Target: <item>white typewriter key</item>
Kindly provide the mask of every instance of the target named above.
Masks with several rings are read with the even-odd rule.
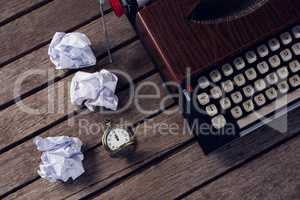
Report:
[[[266,61],[259,63],[257,66],[257,68],[260,73],[260,74],[264,74],[268,72],[269,70],[269,66],[267,62]]]
[[[220,100],[220,104],[223,110],[226,110],[230,108],[231,106],[231,102],[229,98],[227,97],[225,98],[224,98]]]
[[[252,80],[256,79],[257,75],[256,70],[253,68],[251,68],[245,71],[246,77],[249,79],[247,80]]]
[[[227,63],[228,64],[226,64],[222,66],[222,70],[225,76],[229,76],[233,73],[233,69],[231,65]]]
[[[282,34],[281,33],[280,37],[283,44],[286,45],[292,42],[292,37],[290,33],[288,32],[286,32]]]
[[[295,44],[292,46],[292,49],[295,55],[300,55],[300,42]]]
[[[247,62],[251,64],[252,63],[253,63],[257,60],[257,56],[255,52],[254,51],[251,51],[247,52],[245,56],[247,60]]]
[[[292,52],[288,49],[286,49],[282,51],[281,50],[280,55],[281,57],[284,62],[286,62],[292,59]]]
[[[246,82],[245,78],[243,74],[240,74],[234,77],[234,81],[237,86],[241,86],[245,84]]]
[[[249,85],[245,87],[244,86],[243,91],[245,96],[249,98],[253,96],[255,92],[254,88],[250,85]]]
[[[249,101],[245,101],[243,104],[243,107],[246,112],[250,112],[254,110],[254,105],[252,100],[247,100]]]
[[[279,80],[277,75],[274,71],[273,73],[271,73],[268,75],[267,75],[266,79],[268,83],[268,84],[272,85],[277,83]]]
[[[266,88],[266,84],[264,80],[262,79],[257,79],[259,80],[255,81],[254,85],[256,90],[259,91],[261,91],[265,89]]]
[[[271,87],[273,88],[268,89],[265,93],[267,97],[269,100],[273,100],[277,98],[278,94],[275,88]]]
[[[245,117],[244,117],[237,121],[238,126],[241,128],[243,128],[253,123],[267,115],[270,114],[278,109],[279,109],[286,106],[290,103],[296,100],[299,100],[300,96],[299,90],[298,92],[297,90],[292,92],[277,99],[271,103],[262,107],[261,108],[256,110],[256,112],[250,114]]]
[[[236,92],[232,94],[231,95],[232,101],[236,104],[240,103],[241,101],[242,103],[243,98],[241,93],[240,92]]]
[[[300,25],[297,26],[292,29],[293,34],[295,38],[300,38]]]
[[[292,76],[289,80],[289,81],[292,87],[298,87],[300,84],[300,79],[299,75],[296,75]]]
[[[286,68],[288,67],[283,67],[279,69],[278,68],[277,73],[281,80],[282,79],[286,79],[288,77],[289,73],[288,69]]]
[[[278,50],[280,47],[280,43],[278,39],[274,38],[270,40],[269,41],[268,43],[271,50],[274,51]]]
[[[221,91],[220,87],[216,86],[217,87],[214,87],[210,90],[211,94],[211,95],[214,99],[218,99],[222,97],[222,89]]]
[[[212,70],[214,71],[210,72],[210,77],[212,81],[216,83],[217,82],[221,80],[221,75],[219,71],[217,70]]]
[[[269,54],[269,50],[267,46],[266,45],[262,45],[258,47],[257,50],[258,53],[261,58],[265,57]]]
[[[234,65],[238,71],[239,70],[240,70],[244,68],[245,66],[245,62],[242,57],[239,57],[237,58],[233,61]]]
[[[223,90],[227,93],[228,93],[234,90],[234,85],[232,81],[230,80],[226,80],[228,81],[222,82],[221,86],[222,85]]]
[[[266,99],[264,95],[262,94],[258,94],[260,95],[255,96],[254,100],[258,106],[261,106],[265,104],[266,103]]]
[[[204,105],[203,106],[208,104],[210,100],[209,101],[209,97],[207,93],[203,93],[199,95],[197,96],[199,97],[197,97],[200,104],[200,105]]]
[[[280,93],[284,94],[288,92],[289,90],[289,86],[287,82],[288,81],[284,81],[280,82],[277,86]]]
[[[281,63],[281,61],[278,55],[275,55],[271,57],[270,56],[269,61],[270,65],[274,68],[278,67]]]
[[[206,88],[210,85],[209,80],[205,77],[200,77],[198,80],[199,86],[201,89],[205,89]]]
[[[291,62],[290,61],[289,66],[290,70],[294,73],[298,72],[300,69],[300,64],[298,60],[296,60]]]
[[[232,110],[231,108],[231,113],[233,117],[237,119],[238,118],[242,116],[243,114],[242,109],[238,106],[234,107]]]
[[[217,129],[221,129],[221,128],[225,127],[226,123],[227,123],[225,117],[223,115],[219,115],[217,116],[212,119],[212,126]]]
[[[209,116],[214,116],[218,114],[218,110],[216,106],[214,104],[210,104],[212,105],[208,105],[206,108],[206,111]]]

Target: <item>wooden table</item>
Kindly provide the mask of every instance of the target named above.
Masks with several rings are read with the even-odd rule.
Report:
[[[107,4],[105,7],[105,16],[108,23],[112,44],[114,63],[108,66],[98,7],[96,0],[0,0],[0,78],[1,82],[0,97],[1,120],[0,153],[0,199],[131,199],[256,199],[300,199],[300,143],[299,130],[288,130],[286,134],[276,133],[264,134],[264,128],[256,135],[249,135],[242,139],[226,146],[207,156],[203,154],[193,136],[184,129],[184,119],[178,111],[169,116],[168,112],[177,109],[177,105],[170,99],[166,101],[163,107],[158,106],[168,93],[162,85],[162,80],[150,60],[126,17],[116,18]],[[142,113],[133,103],[125,110],[118,114],[111,113],[107,114],[92,112],[71,105],[69,97],[69,84],[76,70],[55,70],[46,53],[53,34],[58,31],[68,32],[77,31],[85,33],[91,39],[98,61],[97,65],[84,71],[95,72],[103,68],[111,70],[118,69],[129,74],[134,81],[136,87],[148,81],[160,85],[160,98],[146,99],[141,104],[143,108],[152,112]],[[37,136],[45,137],[59,135],[79,137],[85,145],[83,150],[85,155],[84,165],[86,170],[85,174],[72,183],[51,183],[40,178],[36,172],[40,161],[40,155],[33,143],[33,138]],[[84,120],[92,124],[102,123],[107,117],[117,121],[122,118],[127,120],[137,136],[139,145],[136,153],[128,159],[111,159],[105,151],[100,141],[102,131],[92,134],[82,131],[78,124]],[[120,99],[120,105],[126,104],[130,88],[128,82],[121,78],[117,93]],[[159,124],[177,124],[177,134],[172,134],[171,129],[164,129],[164,134],[158,134]],[[15,84],[30,70],[35,73],[23,80],[21,93],[14,93]],[[152,87],[142,87],[141,93],[150,95],[154,92]],[[21,109],[23,105],[36,109],[37,113],[31,114]],[[143,134],[147,127],[148,134]]]

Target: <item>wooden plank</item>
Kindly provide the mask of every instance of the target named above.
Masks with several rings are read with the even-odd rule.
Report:
[[[178,107],[173,107],[165,112],[138,126],[135,130],[138,140],[138,146],[136,158],[138,162],[134,163],[128,167],[118,171],[108,178],[106,179],[101,179],[102,175],[93,168],[95,167],[91,167],[91,175],[96,177],[97,182],[86,186],[81,190],[68,196],[68,200],[85,198],[86,196],[98,191],[104,189],[104,190],[118,180],[122,180],[122,178],[126,177],[130,174],[134,173],[144,168],[151,163],[158,159],[165,154],[169,152],[174,150],[185,143],[191,140],[192,137],[188,131],[186,134],[179,134],[182,133],[181,127],[182,129],[184,122],[183,116],[179,115],[170,115],[166,112],[178,112]],[[171,127],[176,124],[180,126],[178,130],[175,128],[171,135],[166,128],[166,125],[171,125]],[[113,160],[103,161],[103,162],[107,162],[107,165],[112,165]],[[97,155],[97,152],[91,152],[91,155]],[[111,171],[111,168],[107,168],[106,170]],[[59,193],[61,190],[54,191]],[[58,195],[50,194],[55,196]],[[105,169],[106,163],[104,167]]]
[[[1,44],[0,49],[0,66],[38,47],[40,47],[50,41],[55,32],[60,31],[64,32],[82,25],[93,18],[99,15],[99,7],[97,1],[93,0],[55,0],[46,5],[23,16],[1,27],[0,28],[0,40]],[[104,9],[108,9],[108,5],[106,4]]]
[[[68,70],[55,70],[54,66],[49,59],[48,52],[48,45],[47,45],[1,68],[0,69],[0,80],[6,84],[1,87],[0,92],[0,107],[6,103],[35,89],[42,85],[47,84],[47,81],[62,78],[71,72]],[[112,47],[115,47],[128,40],[134,37],[135,33],[125,16],[120,18],[116,17],[112,12],[106,15],[109,34]],[[106,52],[106,48],[100,19],[92,22],[87,25],[82,27],[76,31],[84,33],[89,37],[93,45],[93,47],[96,57]],[[22,85],[22,90],[20,94],[14,94],[14,88],[16,87],[18,80],[21,80],[24,75],[28,74],[33,71],[33,75],[27,76]],[[138,51],[140,54],[136,56],[146,57],[144,51]]]
[[[0,127],[2,127],[2,134],[0,140],[0,149],[4,148],[13,143],[14,143],[51,124],[74,111],[79,110],[78,107],[71,105],[69,97],[69,86],[72,76],[69,76],[34,94],[12,106],[0,112],[1,121],[0,122]],[[154,68],[152,64],[144,51],[144,50],[139,42],[135,42],[134,44],[130,45],[126,48],[124,48],[114,54],[114,63],[110,65],[105,66],[106,69],[113,70],[120,70],[125,73],[127,73],[133,80],[153,70]],[[86,69],[86,71],[93,72],[98,71],[104,67],[103,63],[100,62],[94,67]],[[129,82],[120,76],[118,88],[120,88]],[[38,110],[36,113],[31,112],[27,112],[23,105],[30,108]],[[140,57],[130,56],[135,52],[136,56],[142,56]],[[106,58],[102,61],[105,63],[107,62]]]
[[[246,136],[216,151],[208,156],[204,155],[196,142],[183,150],[169,156],[161,162],[154,165],[139,173],[115,184],[115,186],[106,191],[99,191],[97,199],[150,199],[173,199],[200,185],[204,184],[219,175],[225,173],[229,170],[239,165],[263,151],[269,148],[287,138],[299,133],[300,127],[296,124],[298,124],[297,112],[291,112],[289,116],[289,124],[290,129],[286,133],[272,132],[269,127],[260,128],[257,132]],[[281,119],[279,119],[272,122],[274,124],[279,123]],[[133,190],[131,189],[134,188],[134,192],[127,192]]]
[[[133,129],[137,137],[139,146],[136,153],[128,159],[111,159],[102,146],[96,148],[86,153],[85,161],[86,174],[81,177],[72,184],[53,183],[40,179],[8,197],[9,198],[22,198],[38,199],[43,198],[46,194],[47,199],[58,199],[65,198],[84,189],[93,189],[93,185],[97,185],[94,189],[108,184],[123,174],[136,168],[141,165],[144,161],[153,157],[157,157],[160,152],[173,146],[184,140],[187,136],[174,137],[169,135],[156,135],[155,132],[144,132],[147,130],[144,123]],[[1,184],[0,188],[11,189],[12,183],[16,186],[37,176],[36,171],[39,161],[40,154],[35,148],[31,141],[29,141],[13,149],[4,157],[0,158],[0,169],[8,171],[4,174],[0,175]],[[95,133],[87,131],[83,128],[78,127],[79,120],[88,120],[88,124],[102,123],[104,118],[109,116],[103,116],[99,113],[91,113],[87,115],[78,115],[72,125],[68,125],[67,122],[59,125],[44,133],[43,136],[52,136],[60,134],[79,137],[89,148],[99,143],[103,131],[100,131]],[[115,120],[124,119],[129,121],[129,124],[137,122],[147,115],[139,111],[136,105],[131,104],[127,111],[118,114],[110,115]],[[154,99],[142,99],[143,105],[148,109],[153,111],[158,109],[162,99],[166,97],[167,91],[162,87],[160,87],[161,97]],[[167,123],[177,121],[179,124],[183,118],[172,117],[166,118],[166,114],[161,114],[156,119]],[[162,82],[158,73],[139,83],[142,84],[148,81],[161,86]],[[143,87],[139,94],[150,94],[154,92],[153,87]],[[126,91],[120,99],[129,97]],[[150,126],[152,122],[150,119],[146,124]],[[168,105],[173,101],[168,101]]]
[[[15,18],[16,18],[21,15],[23,15],[37,7],[41,6],[52,0],[9,0],[10,1],[4,0],[0,0],[0,23],[1,25],[5,23],[7,23]]]
[[[149,165],[144,172],[142,169],[145,163],[149,163],[152,160],[145,160],[141,163],[119,171],[112,171],[108,166],[115,166],[115,164],[109,164],[115,159],[100,159],[102,150],[98,151],[94,150],[87,155],[85,159],[91,159],[91,167],[87,164],[89,173],[82,177],[85,181],[79,180],[72,185],[60,184],[51,184],[43,180],[39,180],[20,190],[8,197],[9,199],[16,198],[40,198],[44,195],[51,199],[55,199],[59,197],[63,198],[68,195],[69,199],[78,199],[97,191],[109,191],[99,196],[102,199],[148,199],[149,196],[143,194],[150,194],[153,199],[163,198],[164,199],[170,199],[192,188],[196,185],[201,184],[221,173],[239,164],[276,143],[296,133],[297,130],[283,134],[273,132],[272,135],[262,135],[266,128],[263,128],[254,135],[250,135],[223,148],[214,153],[209,156],[204,155],[196,143],[190,145],[182,151],[176,154],[173,153],[162,162]],[[145,136],[143,129],[147,129],[148,133],[143,142],[139,142],[139,151],[146,151],[149,146],[154,145],[153,149],[160,149],[160,152],[155,155],[153,159],[169,153],[170,149],[174,149],[173,146],[171,148],[161,149],[161,146],[165,147],[170,140],[175,146],[180,146],[190,140],[191,136],[186,132],[183,134],[175,134],[165,129],[164,134],[158,134],[157,130],[149,126],[142,126],[142,132],[138,128],[135,132],[139,135]],[[151,119],[151,124],[154,124],[156,128],[165,123],[170,124],[179,124],[178,133],[182,133],[183,125],[182,116],[179,114],[168,115],[164,113]],[[114,189],[104,188],[114,180],[119,180],[113,183]],[[106,178],[101,176],[108,171],[114,174]],[[156,140],[160,135],[171,136],[167,138]],[[126,194],[131,188],[135,188],[135,193]],[[133,171],[138,171],[137,174],[130,175],[128,180],[128,174],[133,174]],[[74,192],[74,187],[79,187],[78,192]],[[177,141],[174,144],[172,140],[173,139]],[[164,141],[164,145],[159,144]],[[71,190],[71,195],[67,190]]]
[[[229,200],[244,199],[242,200],[263,199],[277,199],[294,200],[300,198],[300,190],[299,186],[300,180],[300,136],[282,145],[259,158],[223,177],[217,180],[186,197],[187,200],[195,200],[208,199],[219,200],[224,199]]]
[[[132,101],[129,108],[120,113],[115,113],[113,112],[109,114],[96,113],[84,112],[50,129],[42,134],[42,136],[46,136],[65,135],[79,137],[85,145],[85,149],[89,149],[95,145],[99,144],[101,136],[103,130],[94,129],[95,132],[92,131],[96,124],[99,124],[103,122],[105,118],[109,118],[115,121],[124,120],[129,124],[133,124],[147,116],[143,113],[139,111],[137,107],[136,108]],[[32,140],[30,140],[14,148],[0,157],[0,169],[7,172],[0,175],[0,195],[23,183],[27,182],[36,177],[36,170],[38,166],[40,153],[35,150],[35,146],[33,145]],[[145,105],[147,109],[153,110],[153,112],[158,109],[161,99],[167,95],[165,89],[161,87],[161,97],[157,99],[144,100],[146,104],[143,103],[143,108]],[[128,102],[129,96],[129,89],[120,93],[119,95],[120,99],[120,105],[124,105]],[[146,81],[150,81],[157,84],[162,84],[160,78],[157,74],[145,80]],[[141,91],[141,93],[152,93],[153,89],[145,86]],[[91,125],[90,129],[87,129],[88,124]],[[169,105],[172,102],[168,101]]]

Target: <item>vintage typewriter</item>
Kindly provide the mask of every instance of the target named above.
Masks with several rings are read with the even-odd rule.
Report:
[[[270,121],[300,106],[300,0],[294,0],[158,0],[138,11],[136,19],[136,27],[142,41],[157,65],[166,81],[174,81],[182,85],[183,91],[173,90],[172,92],[182,93],[184,98],[183,104],[184,114],[193,130],[204,151],[208,153],[233,140],[253,132]]]

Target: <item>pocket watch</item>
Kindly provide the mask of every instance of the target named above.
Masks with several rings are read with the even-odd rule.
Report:
[[[136,143],[137,145],[136,139],[133,134],[129,129],[115,127],[113,126],[111,121],[106,121],[105,123],[106,129],[102,137],[102,143],[107,151],[109,152],[112,157],[126,156],[127,155],[132,152],[136,149]]]

